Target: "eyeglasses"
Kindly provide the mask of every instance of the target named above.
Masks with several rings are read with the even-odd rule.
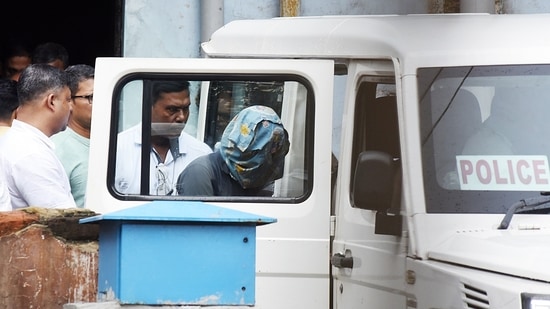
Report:
[[[157,184],[156,191],[157,195],[171,195],[174,191],[172,187],[171,183],[166,174],[166,166],[162,163],[160,163],[156,168]]]
[[[73,99],[80,98],[87,99],[89,104],[92,104],[93,102],[93,93],[89,95],[72,96]]]

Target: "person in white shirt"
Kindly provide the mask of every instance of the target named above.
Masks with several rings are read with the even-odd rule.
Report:
[[[72,208],[77,207],[71,194],[69,181],[61,163],[54,152],[54,145],[49,137],[65,129],[72,109],[72,101],[68,78],[65,72],[46,64],[33,64],[25,69],[21,74],[17,87],[20,104],[17,115],[10,129],[0,140],[0,172],[6,181],[10,195],[13,210],[31,206],[50,208]]]
[[[17,81],[5,78],[0,80],[0,138],[6,133],[11,126],[16,114],[19,103],[17,92]],[[8,211],[12,210],[11,201],[6,182],[2,174],[0,172],[0,211]]]
[[[149,192],[144,194],[157,195],[176,195],[175,185],[178,176],[188,164],[196,158],[213,152],[207,144],[200,141],[183,131],[189,116],[190,94],[188,81],[153,81],[151,87],[152,91],[151,118],[151,139]],[[116,167],[114,187],[120,194],[141,194],[141,185],[142,127],[141,123],[119,133],[117,140]]]
[[[4,178],[4,175],[0,173],[0,212],[3,211],[9,211],[13,210],[12,208],[10,195],[9,194],[9,190],[7,186],[6,182]]]

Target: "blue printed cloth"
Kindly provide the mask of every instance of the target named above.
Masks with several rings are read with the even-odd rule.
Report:
[[[220,152],[229,169],[231,175],[244,189],[264,187],[268,182],[281,178],[283,173],[284,159],[289,150],[288,132],[284,128],[281,120],[272,108],[259,105],[254,105],[243,110],[232,119],[225,130],[220,142]]]

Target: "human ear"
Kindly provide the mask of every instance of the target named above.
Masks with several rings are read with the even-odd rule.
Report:
[[[55,107],[55,94],[51,93],[49,93],[46,98],[46,105],[48,108],[53,110]]]

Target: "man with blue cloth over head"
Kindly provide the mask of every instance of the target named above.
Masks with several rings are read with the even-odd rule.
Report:
[[[282,177],[284,165],[284,159],[289,150],[289,138],[280,118],[270,107],[255,105],[244,109],[232,119],[224,131],[217,151],[208,155],[200,157],[191,162],[178,178],[177,189],[179,195],[190,196],[251,196],[266,195],[265,188],[269,183]]]

